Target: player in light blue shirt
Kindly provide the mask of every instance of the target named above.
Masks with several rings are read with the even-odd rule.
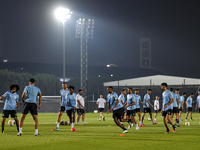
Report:
[[[136,100],[134,94],[132,93],[132,89],[130,86],[128,89],[127,101],[127,105],[125,106],[127,109],[126,119],[129,120],[130,117],[134,122],[136,126],[136,130],[140,130],[139,129],[137,122],[135,118],[135,116],[136,110],[135,112],[136,106]],[[133,123],[132,125],[130,121],[129,124],[128,129],[130,129],[133,125]]]
[[[19,134],[18,132],[17,136],[21,136],[23,124],[24,120],[29,112],[30,111],[34,120],[35,124],[35,136],[40,136],[40,134],[38,134],[38,113],[37,108],[40,109],[41,107],[42,96],[41,92],[39,88],[35,86],[35,79],[31,78],[29,81],[29,86],[26,86],[22,95],[21,100],[23,102],[24,102],[23,112],[22,113],[19,128]],[[39,103],[37,107],[36,100],[39,95]],[[25,97],[25,101],[24,99]]]
[[[108,107],[107,114],[109,114],[110,108],[111,107],[112,112],[113,110],[113,118],[115,123],[124,130],[123,133],[128,133],[128,130],[117,120],[120,120],[122,122],[127,122],[127,120],[122,118],[124,117],[124,105],[118,100],[118,96],[114,91],[113,93],[113,88],[114,87],[111,86],[107,87],[107,91],[108,93],[107,97],[108,103]]]
[[[194,121],[192,118],[192,102],[194,95],[192,92],[189,97],[188,97],[186,101],[186,105],[187,111],[185,121],[187,121],[188,114],[190,113],[191,120]]]
[[[184,105],[184,100],[186,96],[186,95],[185,91],[182,96],[180,96],[179,109],[179,121],[183,121],[181,119],[182,112],[184,108],[183,103]]]
[[[74,129],[75,119],[75,113],[77,109],[76,106],[76,99],[75,101],[76,97],[76,94],[74,92],[74,88],[75,90],[74,86],[69,86],[69,92],[65,97],[64,103],[66,103],[66,106],[65,106],[67,114],[70,119],[71,126],[71,130],[72,132],[76,132],[75,127]]]
[[[167,82],[166,84],[165,82],[161,84],[161,90],[163,90],[162,96],[163,98],[163,103],[162,107],[163,105],[162,111],[163,121],[165,126],[167,130],[166,133],[170,133],[168,126],[167,121],[168,120],[170,124],[171,124],[173,128],[173,132],[176,132],[176,127],[175,127],[171,117],[172,109],[171,105],[174,101],[174,99],[171,92],[167,89],[167,85],[168,87]]]
[[[15,92],[18,92],[20,88],[19,85],[15,84],[11,84],[9,87],[10,91],[8,91],[0,97],[1,100],[6,99],[5,102],[3,112],[1,125],[2,127],[2,133],[4,133],[4,129],[6,118],[8,118],[10,114],[12,119],[13,118],[14,118],[18,132],[19,130],[19,122],[17,116],[16,108],[20,109],[19,108],[18,102],[19,98],[19,95]]]
[[[199,122],[200,120],[200,90],[198,90],[198,93],[196,105],[196,109],[197,111],[197,107],[199,111]],[[200,125],[200,122],[199,123]]]
[[[65,97],[69,92],[68,87],[67,89],[67,84],[68,83],[64,82],[62,84],[62,88],[64,88],[60,90],[60,96],[61,94],[60,101],[60,107],[58,116],[56,124],[57,124],[57,127],[53,130],[55,131],[59,131],[59,127],[61,119],[62,116],[65,110],[66,103],[65,98]]]
[[[150,102],[150,95],[152,91],[153,90],[149,89],[148,88],[147,93],[144,97],[143,101],[143,105],[144,109],[142,117],[142,125],[143,123],[144,118],[147,112],[148,113],[149,113],[151,120],[153,124],[154,125],[158,123],[156,122],[154,122],[153,119],[151,110],[150,105],[153,109],[153,106]]]
[[[138,114],[139,121],[139,125],[140,127],[144,127],[144,124],[143,126],[141,117],[140,108],[140,104],[138,103],[142,103],[143,105],[142,99],[141,101],[141,96],[139,94],[139,89],[135,89],[135,94],[134,94],[136,101],[136,109],[135,109],[137,114]]]
[[[121,102],[123,105],[125,107],[126,103],[125,98],[126,93],[126,89],[122,89],[121,92],[121,93],[118,99],[120,103]],[[124,117],[125,119],[126,114],[125,113],[125,109],[124,107]],[[122,124],[123,126],[123,122],[119,122]]]

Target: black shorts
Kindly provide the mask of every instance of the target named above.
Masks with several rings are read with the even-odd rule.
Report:
[[[199,109],[199,114],[200,112],[200,107]]]
[[[146,113],[150,113],[151,111],[151,109],[149,108],[144,108],[144,111],[142,112]]]
[[[136,108],[135,110],[136,114],[138,112],[140,112],[140,108]]]
[[[77,114],[79,115],[83,115],[81,114],[85,113],[84,109],[77,109]]]
[[[119,108],[121,109],[114,110],[113,113],[113,118],[117,117],[117,119],[122,119],[124,116],[124,108]]]
[[[162,112],[162,116],[171,115],[173,111],[172,109],[168,109],[168,110]]]
[[[179,111],[182,111],[182,107],[181,108],[180,106]]]
[[[135,116],[135,114],[136,110],[127,110],[126,116],[131,116],[129,115]]]
[[[173,113],[179,113],[178,108],[179,107],[173,107]]]
[[[35,103],[31,103],[25,102],[23,106],[23,109],[22,114],[28,114],[29,112],[30,111],[32,115],[38,115],[37,108],[37,104]]]
[[[98,108],[99,110],[99,112],[103,112],[104,110],[104,108]]]
[[[187,111],[190,112],[192,112],[192,107],[188,107]]]
[[[76,112],[73,108],[69,110],[66,110],[67,115],[70,117],[73,115],[71,114]]]
[[[3,110],[3,112],[2,117],[5,118],[9,118],[9,115],[11,115],[11,118],[17,117],[17,115],[16,110]]]
[[[64,112],[65,111],[65,107],[63,106],[61,106],[59,110],[60,112]]]
[[[155,110],[155,113],[158,113],[158,110]]]

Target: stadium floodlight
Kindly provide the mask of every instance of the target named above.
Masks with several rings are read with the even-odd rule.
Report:
[[[110,65],[107,65],[107,67],[110,67]]]
[[[61,8],[56,9],[55,14],[56,18],[60,20],[63,24],[63,82],[65,82],[65,22],[69,19],[71,18],[72,12],[68,9],[60,7]]]

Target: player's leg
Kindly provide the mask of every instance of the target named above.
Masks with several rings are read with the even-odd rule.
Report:
[[[126,128],[119,122],[117,117],[114,117],[114,121],[116,124],[118,126],[124,130],[124,133],[127,133],[128,132]]]
[[[136,118],[135,119],[135,115],[136,113],[134,109],[132,112],[132,116],[131,117],[134,122],[136,126],[136,130],[140,130],[139,129]]]
[[[17,117],[14,117],[14,118],[18,132],[19,132],[19,121]]]
[[[167,119],[172,126],[174,131],[175,133],[176,131],[176,127],[174,125],[173,120],[172,122],[171,111],[169,109],[167,112]]]
[[[181,121],[181,118],[182,112],[180,108],[179,115],[179,121]]]
[[[81,110],[79,109],[77,109],[77,124],[78,126],[81,115]]]
[[[4,128],[6,119],[5,117],[2,117],[2,123],[1,121],[2,130],[2,134],[4,132]]]
[[[154,116],[155,119],[154,119],[156,122],[157,113],[157,109]]]
[[[193,121],[192,115],[192,111],[191,109],[190,114],[191,120]]]
[[[86,124],[85,121],[85,113],[82,113],[82,124]]]
[[[170,133],[167,122],[166,112],[163,112],[163,120],[164,126],[165,126],[167,131],[166,132],[166,133]]]
[[[189,113],[189,112],[188,109],[186,115],[185,119],[187,122],[187,118]]]
[[[35,136],[40,136],[38,133],[38,115],[32,115],[33,119],[34,119],[35,131]]]
[[[21,114],[21,117],[19,125],[19,134],[18,132],[17,136],[21,136],[23,124],[27,114]]]
[[[142,118],[142,123],[143,125],[144,118],[146,114],[147,113],[143,113]]]
[[[71,109],[71,122],[72,120],[71,125],[71,131],[76,132],[75,127],[74,129],[75,117],[75,110],[73,109]]]
[[[153,121],[152,113],[150,107],[149,109],[149,113],[151,120],[153,124],[153,125],[157,124],[157,123]]]

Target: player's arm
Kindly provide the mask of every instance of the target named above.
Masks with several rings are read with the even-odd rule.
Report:
[[[183,105],[183,101],[181,101],[182,109],[183,110],[184,109]]]
[[[195,111],[196,109],[197,111],[198,103],[197,101]]]
[[[149,105],[151,105],[151,106],[153,109],[153,105],[147,100],[146,100]]]
[[[110,107],[110,103],[108,101],[108,105],[107,114],[109,114]]]
[[[123,105],[126,103],[123,103],[123,100],[120,100]]]
[[[157,112],[158,110],[157,105],[155,105]]]
[[[125,106],[126,108],[130,106],[132,106],[136,104],[135,100],[134,102],[130,104]]]
[[[85,107],[80,103],[80,100],[77,100],[78,104],[83,108]]]
[[[17,101],[16,104],[16,108],[19,109],[19,106]]]
[[[106,105],[106,100],[104,103],[104,108]]]
[[[177,103],[179,107],[180,102],[178,98],[177,97]]]
[[[174,102],[174,98],[171,98],[171,101],[167,104],[163,107],[166,108],[171,104]]]
[[[188,110],[188,99],[186,102],[186,107]]]
[[[23,101],[24,103],[24,99],[26,95],[26,94],[24,91],[21,98],[22,103]]]
[[[60,106],[62,102],[62,95],[60,98]]]
[[[77,108],[73,106],[68,102],[67,101],[67,105],[71,107],[76,110],[77,110]]]
[[[0,100],[3,100],[4,96],[2,96],[1,95]]]
[[[116,101],[115,105],[112,109],[112,111],[116,108],[119,103],[119,100],[117,98]]]
[[[127,100],[124,104],[125,107],[127,104]]]
[[[38,109],[42,108],[41,107],[42,95],[43,94],[39,93],[39,102]]]

